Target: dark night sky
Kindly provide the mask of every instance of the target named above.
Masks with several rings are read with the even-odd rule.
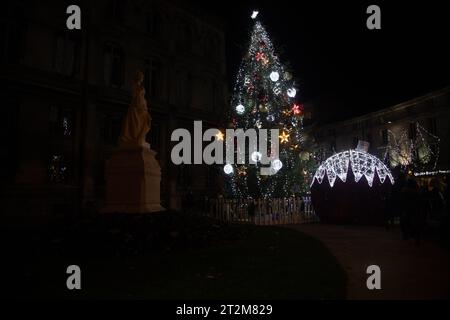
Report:
[[[227,25],[228,75],[232,84],[242,57],[248,44],[252,22],[249,16],[254,7],[260,11],[260,17],[274,43],[283,63],[288,62],[293,68],[294,75],[298,80],[301,92],[300,99],[304,101],[327,101],[325,112],[332,112],[332,120],[342,119],[389,106],[445,86],[450,84],[450,50],[448,49],[450,12],[446,11],[443,2],[428,1],[424,2],[402,1],[381,2],[363,1],[358,2],[340,1],[253,1],[212,2],[200,1],[199,5],[224,19]],[[367,30],[366,25],[366,8],[371,4],[378,4],[381,9],[382,30]]]

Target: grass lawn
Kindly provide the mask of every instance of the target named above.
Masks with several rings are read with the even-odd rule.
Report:
[[[217,226],[202,220],[203,226],[191,229],[188,224],[172,224],[158,235],[158,246],[149,247],[132,240],[133,231],[119,237],[105,239],[105,235],[92,230],[89,234],[79,234],[75,241],[48,238],[45,243],[23,255],[15,254],[9,261],[9,279],[13,282],[9,292],[17,297],[40,298],[151,299],[345,299],[346,275],[335,259],[321,243],[310,237],[296,231],[279,227],[233,226]],[[66,267],[71,264],[79,265],[82,272],[82,291],[70,291],[66,289]],[[157,238],[145,239],[155,244]]]

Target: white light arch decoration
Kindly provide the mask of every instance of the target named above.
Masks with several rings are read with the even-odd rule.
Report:
[[[348,150],[336,154],[330,157],[321,164],[314,175],[311,185],[316,181],[321,184],[326,174],[331,188],[333,187],[338,177],[342,182],[346,182],[349,167],[350,165],[355,178],[355,182],[357,182],[364,176],[365,176],[369,186],[372,187],[375,174],[376,172],[382,185],[388,177],[392,185],[394,183],[394,179],[390,171],[385,164],[376,157],[368,153],[358,150]]]

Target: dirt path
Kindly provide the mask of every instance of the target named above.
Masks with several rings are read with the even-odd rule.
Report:
[[[309,225],[298,225],[289,227],[314,237],[323,242],[336,257],[348,274],[347,298],[352,299],[450,299],[450,252],[434,243],[425,241],[420,247],[416,247],[413,243],[402,240],[399,230],[393,230],[387,231],[383,228],[373,227],[347,226]],[[373,264],[380,266],[381,270],[381,290],[368,290],[366,286],[366,267]]]

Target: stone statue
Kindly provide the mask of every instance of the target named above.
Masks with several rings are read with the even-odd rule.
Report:
[[[150,129],[151,118],[147,106],[143,84],[144,76],[142,72],[138,71],[135,77],[132,88],[132,100],[122,124],[122,130],[119,139],[119,148],[113,151],[110,159],[106,160],[105,172],[106,188],[105,201],[105,205],[101,212],[106,213],[135,213],[139,214],[146,213],[160,212],[165,210],[160,203],[160,193],[161,169],[159,164],[155,157],[156,153],[145,140],[146,136]]]
[[[146,145],[145,138],[150,129],[151,117],[148,111],[147,104],[145,97],[145,90],[143,86],[144,76],[142,72],[138,71],[135,76],[132,87],[132,100],[127,112],[127,114],[122,123],[122,130],[119,139],[119,147],[138,147]]]

